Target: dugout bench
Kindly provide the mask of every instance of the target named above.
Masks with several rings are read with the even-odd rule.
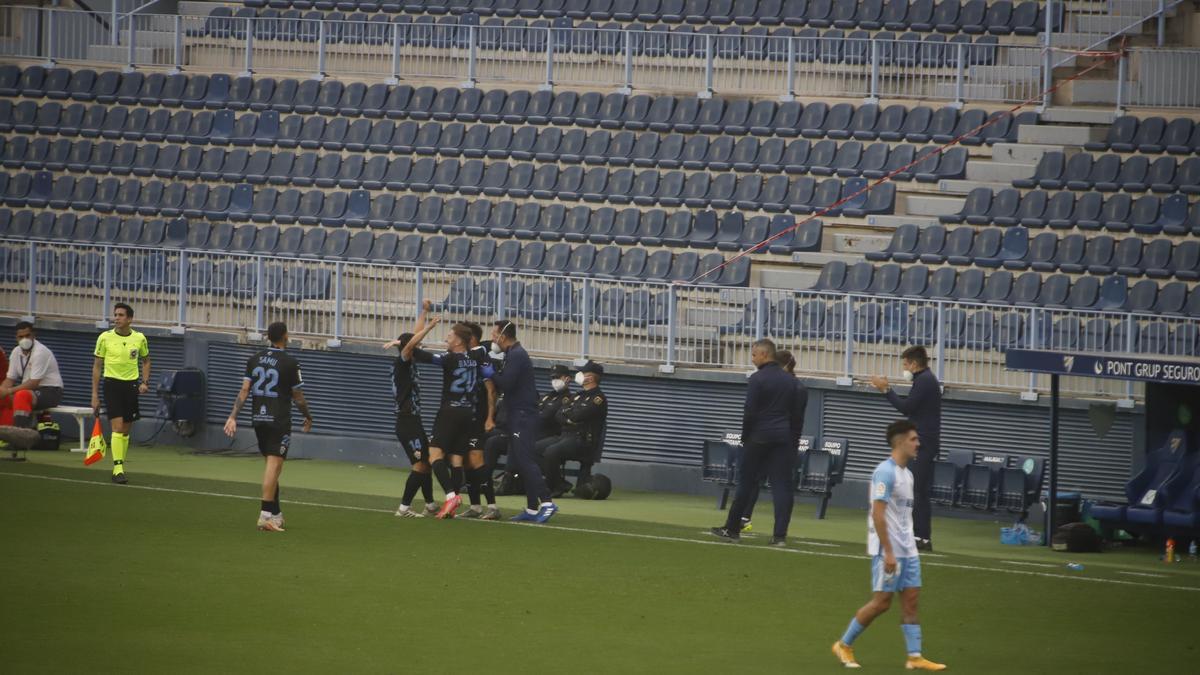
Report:
[[[797,448],[796,470],[793,479],[793,489],[800,493],[819,497],[816,519],[824,519],[834,487],[842,483],[850,444],[846,438],[829,436],[818,438],[811,436],[800,436]],[[740,482],[741,456],[743,449],[739,433],[727,433],[722,441],[705,441],[702,458],[702,481],[718,484],[721,488],[717,506],[719,510],[726,510],[730,493]],[[765,481],[760,489],[770,489],[769,482]]]

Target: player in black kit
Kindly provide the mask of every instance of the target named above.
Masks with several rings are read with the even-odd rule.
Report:
[[[471,507],[458,517],[498,520],[501,515],[496,503],[494,489],[491,479],[491,473],[494,462],[488,462],[485,457],[485,443],[489,433],[496,429],[496,418],[497,396],[494,384],[489,380],[483,380],[487,395],[479,398],[476,411],[476,429],[470,440],[466,464],[466,480]],[[477,322],[463,322],[471,330],[472,338],[468,353],[475,359],[481,370],[493,365],[488,346],[482,345],[483,329]],[[479,502],[481,494],[487,501],[488,507],[485,513]]]
[[[418,349],[421,342],[440,321],[437,317],[427,319],[426,324],[404,347],[401,355],[412,362],[439,365],[443,371],[443,386],[441,406],[436,417],[430,447],[430,463],[434,475],[445,492],[445,501],[437,515],[438,519],[452,518],[462,501],[458,493],[462,486],[451,474],[446,458],[457,467],[461,467],[477,425],[476,414],[479,398],[484,390],[482,369],[477,361],[467,351],[472,338],[470,329],[462,324],[453,325],[446,338],[447,352],[433,353]]]
[[[267,337],[272,346],[257,353],[248,360],[242,386],[229,417],[224,426],[225,433],[231,437],[235,435],[237,428],[237,417],[248,397],[253,394],[251,414],[260,452],[265,458],[265,468],[262,487],[262,498],[258,529],[265,531],[284,532],[283,519],[279,502],[279,478],[290,444],[292,425],[292,401],[304,416],[303,432],[310,432],[312,425],[312,417],[302,390],[303,382],[299,363],[285,350],[288,340],[287,326],[282,322],[275,322],[268,327]]]
[[[413,333],[404,333],[397,340],[384,344],[385,349],[398,348],[401,352],[393,363],[391,372],[393,396],[395,404],[395,431],[397,438],[410,462],[411,468],[396,516],[408,518],[418,518],[437,513],[438,505],[433,501],[431,468],[429,462],[429,442],[420,417],[421,411],[420,390],[413,361],[405,359],[402,352],[405,346],[413,337]],[[418,491],[422,492],[425,503],[424,513],[412,510],[411,505]],[[428,300],[416,326],[418,331],[423,328],[429,305]]]

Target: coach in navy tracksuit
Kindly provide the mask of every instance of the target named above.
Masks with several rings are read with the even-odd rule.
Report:
[[[931,532],[931,492],[934,462],[940,450],[941,388],[937,378],[928,367],[928,354],[922,346],[914,346],[906,349],[901,355],[905,378],[911,381],[912,386],[908,397],[902,398],[891,389],[886,377],[872,377],[872,384],[885,395],[894,408],[916,425],[920,443],[917,459],[909,464],[914,480],[913,528],[918,550],[932,551]]]
[[[493,345],[503,351],[502,367],[492,375],[493,382],[504,398],[509,438],[508,460],[512,470],[521,476],[527,496],[527,509],[511,519],[517,521],[544,523],[557,511],[542,473],[536,461],[534,449],[540,424],[538,409],[539,398],[531,360],[525,349],[516,339],[516,325],[509,321],[496,321],[492,334]]]
[[[741,478],[724,527],[712,528],[713,535],[731,540],[738,540],[744,512],[763,477],[770,476],[775,519],[774,534],[769,545],[784,546],[794,501],[794,476],[797,441],[795,430],[801,427],[802,420],[795,420],[796,411],[795,400],[797,390],[795,378],[783,369],[776,360],[776,346],[771,340],[761,340],[753,344],[752,361],[758,370],[750,377],[745,403],[742,430],[743,457]]]

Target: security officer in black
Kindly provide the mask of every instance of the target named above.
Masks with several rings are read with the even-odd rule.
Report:
[[[538,403],[540,426],[539,438],[543,439],[561,435],[562,431],[558,418],[560,410],[571,402],[572,396],[569,390],[569,385],[572,378],[572,373],[565,365],[557,364],[551,369],[551,390],[542,395]]]
[[[571,460],[594,462],[599,460],[607,416],[607,399],[599,387],[604,370],[601,365],[589,361],[576,372],[575,381],[583,390],[559,410],[558,420],[562,428],[561,435],[544,439],[538,442],[536,448],[544,474],[553,495],[560,496],[572,487],[562,476],[562,465],[564,461]]]

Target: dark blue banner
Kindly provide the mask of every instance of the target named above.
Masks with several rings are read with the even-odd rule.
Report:
[[[1200,359],[1189,357],[1156,357],[1137,355],[1076,353],[1017,349],[1006,352],[1006,368],[1012,370],[1087,377],[1094,377],[1171,384],[1200,385]]]

